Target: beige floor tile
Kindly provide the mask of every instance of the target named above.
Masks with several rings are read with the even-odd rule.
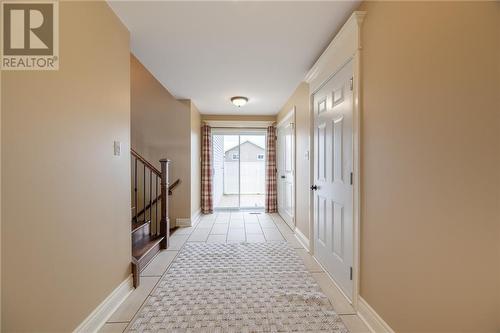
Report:
[[[98,332],[99,333],[120,333],[124,332],[125,328],[127,327],[128,323],[124,322],[126,323],[105,323]]]
[[[249,243],[255,243],[262,242],[266,242],[266,240],[263,234],[262,233],[260,234],[246,234],[246,241]]]
[[[165,250],[159,253],[147,266],[141,273],[141,276],[162,276],[170,264],[174,259],[178,252],[179,251],[175,251]]]
[[[261,221],[261,219],[259,222],[262,228],[266,228],[277,229],[277,227],[275,223],[271,220],[265,220]]]
[[[287,242],[290,247],[297,249],[304,249],[304,248],[300,242],[297,239],[294,234],[289,234],[285,233],[283,235]]]
[[[278,230],[272,229],[263,229],[263,232],[265,237],[267,241],[283,241],[285,240],[282,235]]]
[[[277,226],[279,230],[282,234],[294,234],[294,232],[287,224],[283,222],[284,223],[276,223]]]
[[[227,240],[230,241],[245,241],[246,237],[245,238],[245,233],[244,229],[240,229],[234,230],[230,230],[227,235]]]
[[[210,234],[207,239],[207,243],[226,243],[226,239],[227,235],[225,234]]]
[[[168,250],[180,250],[189,237],[189,235],[173,235],[173,236],[169,238],[170,245],[169,243],[169,245]]]
[[[255,233],[262,233],[262,229],[258,223],[256,224],[245,224],[245,230],[247,234],[250,233],[254,234]]]
[[[176,229],[172,235],[188,235],[194,231],[195,229],[195,227],[181,227],[177,229]]]
[[[246,219],[244,220],[246,225],[251,224],[259,224],[259,223],[258,219]]]
[[[261,221],[265,220],[269,220],[272,221],[273,219],[271,215],[264,213],[257,215],[259,220]]]
[[[350,333],[370,333],[370,331],[363,321],[356,315],[341,315],[340,317],[348,329]]]
[[[205,242],[207,239],[211,229],[203,229],[197,228],[190,236],[187,241],[190,242]]]
[[[223,223],[219,224],[215,224],[212,229],[211,228],[210,234],[214,234],[223,235],[227,234],[229,225],[228,223]]]
[[[199,223],[198,224],[196,228],[196,229],[205,228],[212,228],[212,226],[213,226],[215,222],[212,220],[206,220],[208,221],[203,221]]]
[[[330,278],[326,273],[322,272],[323,273],[312,273],[313,278],[314,278],[322,290],[329,299],[333,306],[335,311],[339,314],[354,314],[356,313],[354,309],[350,303],[335,285]]]
[[[304,249],[296,249],[297,254],[303,259],[304,264],[306,268],[309,272],[319,272],[323,273],[323,269],[321,267],[311,255]]]
[[[243,220],[231,220],[230,225],[229,223],[230,228],[244,228],[245,224]]]
[[[131,320],[139,309],[150,293],[160,278],[158,277],[141,277],[140,286],[134,290],[122,304],[118,308],[108,320],[108,322],[126,322]]]

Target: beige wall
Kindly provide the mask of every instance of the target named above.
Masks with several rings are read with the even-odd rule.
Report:
[[[129,33],[105,2],[60,2],[60,71],[2,72],[2,118],[1,123],[2,163],[2,307],[3,331],[69,332],[78,326],[104,298],[130,275],[130,160],[128,152],[130,140]],[[113,140],[122,142],[122,156],[113,156]]]
[[[500,204],[500,103],[499,31],[500,7],[499,2],[442,2],[438,3],[390,2],[365,2],[360,9],[368,11],[363,27],[363,61],[362,180],[361,296],[398,332],[499,332],[499,324]]]
[[[190,151],[191,146],[190,115],[190,101],[186,100],[180,101],[171,95],[133,55],[131,55],[131,146],[151,163],[160,168],[159,160],[165,157],[171,160],[169,177],[171,182],[181,178],[181,184],[174,190],[173,195],[169,197],[169,208],[170,224],[175,225],[176,218],[189,218],[191,213],[191,189],[190,184],[191,172],[189,167],[191,162]]]
[[[309,108],[309,88],[308,84],[304,82],[299,85],[280,111],[277,116],[278,124],[295,105],[296,110],[295,113],[296,157],[296,227],[307,237],[309,237],[309,224],[310,170],[309,160],[306,158],[306,154],[309,150],[310,119]]]
[[[0,190],[0,333],[2,330],[2,240],[2,204],[2,198],[1,193],[2,191]],[[1,131],[1,127],[2,121],[1,123],[2,113],[2,75],[2,71],[0,71],[0,157],[1,155],[1,136],[2,138]],[[0,161],[0,189],[2,188],[2,183],[1,178],[2,172],[1,163],[1,159]]]
[[[191,186],[191,217],[197,214],[201,207],[201,134],[201,116],[199,111],[193,103],[191,103],[191,142],[191,180],[190,178]]]

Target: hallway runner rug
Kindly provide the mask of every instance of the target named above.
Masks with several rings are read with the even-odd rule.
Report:
[[[344,333],[348,331],[338,315],[334,311],[327,297],[321,290],[294,250],[284,242],[271,243],[233,243],[229,244],[187,243],[171,265],[136,316],[128,329],[132,332],[289,332],[327,332]]]

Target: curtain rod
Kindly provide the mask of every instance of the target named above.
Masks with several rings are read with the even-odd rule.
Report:
[[[224,127],[210,126],[211,128],[216,129],[239,129],[243,130],[248,129],[255,129],[266,130],[268,126],[266,127]]]

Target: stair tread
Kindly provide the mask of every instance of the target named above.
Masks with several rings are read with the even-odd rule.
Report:
[[[132,222],[131,229],[131,233],[133,233],[138,230],[140,229],[151,222],[150,220],[146,221],[140,221]]]
[[[164,236],[154,235],[146,235],[138,240],[137,242],[133,244],[132,252],[132,256],[138,261],[146,255],[150,250],[164,239]]]

